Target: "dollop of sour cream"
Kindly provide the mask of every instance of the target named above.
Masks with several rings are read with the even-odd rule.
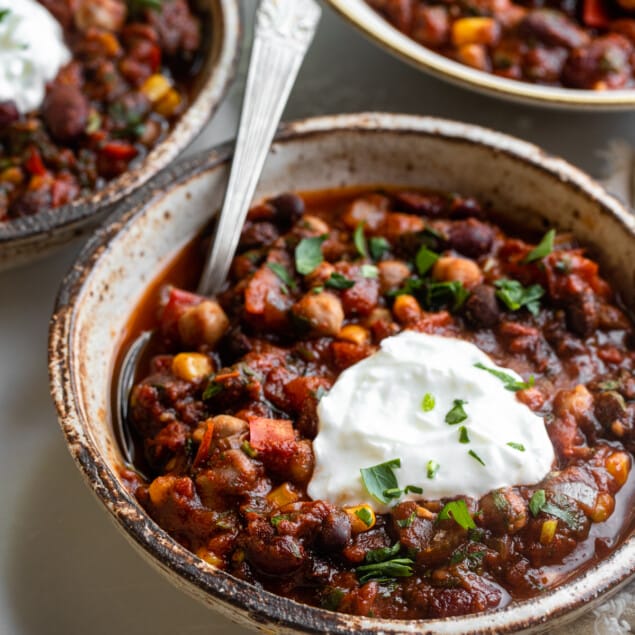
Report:
[[[62,28],[55,18],[40,4],[34,0],[0,0],[0,102],[13,101],[20,113],[26,113],[36,109],[42,104],[45,95],[46,83],[54,79],[61,68],[71,60],[72,56],[64,42]]]
[[[344,506],[368,503],[375,511],[386,512],[390,506],[370,496],[359,471],[399,458],[400,466],[392,469],[402,491],[408,484],[422,490],[401,495],[399,500],[434,499],[459,496],[480,497],[497,488],[538,482],[549,472],[554,460],[554,451],[542,419],[517,399],[500,378],[474,365],[479,364],[523,381],[515,371],[498,366],[473,344],[459,339],[406,331],[383,341],[379,351],[344,371],[318,405],[319,429],[313,444],[316,464],[307,492],[311,497]],[[464,419],[452,425],[445,420],[452,410],[451,420]]]

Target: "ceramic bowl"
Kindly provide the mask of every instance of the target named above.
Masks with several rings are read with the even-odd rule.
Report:
[[[504,78],[460,64],[425,47],[402,33],[377,13],[363,0],[326,0],[344,18],[385,49],[414,66],[437,77],[479,92],[519,102],[561,108],[583,110],[630,110],[635,108],[635,89],[599,91],[572,89],[544,86]]]
[[[389,633],[501,633],[549,629],[592,607],[635,575],[635,536],[604,561],[581,576],[540,597],[485,614],[430,621],[393,621],[343,615],[307,606],[270,594],[211,566],[182,547],[152,521],[125,488],[115,470],[121,459],[110,419],[109,403],[114,355],[130,315],[148,285],[178,251],[195,236],[221,202],[230,154],[227,146],[172,167],[123,203],[87,244],[63,282],[51,322],[49,362],[52,393],[69,449],[87,482],[135,547],[178,586],[235,620],[270,632]],[[272,147],[255,199],[292,189],[304,190],[362,184],[385,184],[426,187],[476,196],[511,218],[542,232],[547,226],[573,232],[599,258],[605,274],[614,282],[628,305],[635,307],[635,221],[620,203],[581,171],[525,142],[478,127],[436,119],[386,114],[360,114],[316,118],[285,125]]]
[[[174,160],[179,153],[191,142],[202,129],[223,99],[234,75],[241,41],[241,26],[240,13],[237,0],[196,0],[196,5],[200,8],[209,41],[205,59],[195,85],[195,95],[191,104],[164,140],[153,148],[142,163],[109,183],[102,189],[87,197],[81,198],[66,206],[0,224],[0,270],[7,269],[41,257],[95,227],[116,202],[121,200],[146,182]]]

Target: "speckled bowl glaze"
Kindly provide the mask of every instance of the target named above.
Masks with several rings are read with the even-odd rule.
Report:
[[[234,76],[239,52],[241,37],[241,24],[238,0],[194,0],[205,20],[204,29],[208,40],[205,60],[195,84],[195,95],[193,101],[165,139],[151,150],[143,162],[119,177],[111,181],[102,189],[87,197],[81,198],[66,206],[0,224],[0,270],[8,269],[42,257],[76,237],[93,229],[118,202],[145,183],[174,160],[177,156],[199,133],[220,104]]]
[[[431,621],[393,621],[337,614],[275,596],[212,567],[182,547],[152,521],[124,488],[115,468],[121,459],[110,420],[109,400],[115,351],[128,318],[149,283],[185,243],[194,237],[221,202],[229,158],[229,147],[222,147],[171,168],[124,202],[87,244],[63,282],[51,322],[49,355],[51,390],[69,449],[87,482],[135,547],[175,584],[236,621],[272,633],[326,632],[331,633],[475,633],[544,632],[592,607],[635,575],[635,537],[631,538],[610,557],[580,577],[539,598],[485,614]],[[272,147],[255,199],[292,189],[303,190],[372,183],[427,187],[477,196],[501,212],[536,229],[552,226],[573,232],[591,248],[630,306],[635,306],[635,221],[619,202],[579,170],[525,142],[478,127],[436,119],[386,114],[360,114],[316,118],[285,125]]]
[[[414,66],[437,77],[482,93],[518,102],[564,109],[589,110],[597,111],[608,110],[630,110],[635,108],[635,89],[596,91],[544,86],[508,79],[475,69],[454,61],[427,48],[402,33],[379,15],[363,0],[326,0],[339,14],[366,35],[388,51]]]

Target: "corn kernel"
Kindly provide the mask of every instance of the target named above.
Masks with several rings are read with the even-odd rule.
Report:
[[[280,508],[299,500],[299,495],[293,488],[289,482],[285,482],[273,490],[267,495],[267,499],[270,504],[276,508]]]
[[[598,496],[594,507],[591,512],[590,517],[593,522],[603,522],[608,519],[613,512],[615,504],[614,498],[609,493],[601,492]]]
[[[181,103],[181,98],[178,92],[171,88],[154,106],[154,110],[162,116],[167,117],[174,115]]]
[[[557,527],[557,520],[553,519],[549,519],[544,521],[541,528],[540,539],[541,544],[546,545],[551,543],[554,539]]]
[[[397,320],[403,323],[413,321],[419,318],[422,312],[418,302],[414,296],[406,294],[397,296],[392,309]]]
[[[626,482],[630,469],[630,459],[627,453],[620,451],[616,451],[607,458],[605,466],[608,471],[620,487]]]
[[[0,175],[0,182],[9,182],[15,185],[20,185],[24,180],[24,175],[22,171],[19,167],[14,166],[5,169]]]
[[[212,371],[212,365],[209,359],[206,355],[199,353],[179,353],[173,358],[172,365],[172,373],[181,379],[188,381],[198,381],[209,375]]]
[[[167,498],[169,489],[173,481],[173,477],[167,476],[160,476],[154,479],[148,488],[148,492],[152,503],[157,506],[162,504]]]
[[[366,504],[361,505],[345,508],[344,509],[350,520],[352,532],[355,534],[361,533],[373,528],[376,522],[376,516],[372,508]]]
[[[153,74],[145,80],[141,87],[141,91],[148,99],[153,104],[159,101],[166,96],[171,89],[171,85],[168,79],[164,76],[160,74]]]
[[[223,559],[216,555],[214,552],[210,551],[203,546],[196,551],[196,555],[208,563],[218,568],[224,568],[224,563]]]
[[[368,330],[358,325],[345,325],[340,331],[338,335],[338,339],[345,340],[360,345],[367,344],[370,340],[370,334]]]
[[[456,20],[452,26],[452,41],[455,46],[460,46],[472,44],[477,44],[492,45],[497,41],[500,30],[496,21],[490,17],[469,17]]]

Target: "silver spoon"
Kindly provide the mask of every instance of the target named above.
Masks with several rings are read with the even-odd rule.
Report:
[[[262,0],[257,11],[253,43],[235,148],[228,182],[220,215],[198,287],[198,293],[207,296],[215,295],[221,288],[226,278],[239,241],[241,231],[274,135],[298,72],[317,27],[321,11],[315,0]],[[134,382],[136,365],[153,333],[145,331],[132,343],[123,359],[118,379],[114,419],[125,459],[132,465],[134,453],[133,442],[127,425],[129,396]]]

